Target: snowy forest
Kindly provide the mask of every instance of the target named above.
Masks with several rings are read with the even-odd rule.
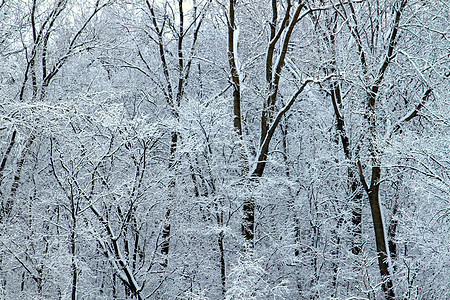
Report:
[[[450,299],[450,1],[444,0],[6,0],[0,1],[0,299],[399,299]]]

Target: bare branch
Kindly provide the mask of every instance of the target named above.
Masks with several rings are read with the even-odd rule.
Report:
[[[362,184],[366,192],[369,193],[370,191],[364,176],[360,160],[358,158],[357,165],[358,171],[360,178]]]
[[[295,94],[291,97],[289,101],[278,113],[274,121],[268,130],[264,140],[260,148],[257,165],[255,169],[252,173],[251,177],[261,177],[264,171],[270,143],[273,136],[276,128],[284,115],[292,106],[295,102],[298,97],[303,91],[309,83],[313,82],[318,83],[325,81],[331,78],[336,75],[333,74],[319,80],[312,79],[312,78],[306,80],[300,87]]]
[[[397,122],[387,136],[387,139],[390,139],[395,132],[399,130],[402,125],[417,116],[419,112],[427,101],[431,94],[432,94],[432,90],[430,87],[424,94],[424,95],[418,105],[413,109],[409,112]]]

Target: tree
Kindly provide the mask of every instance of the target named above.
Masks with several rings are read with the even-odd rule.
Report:
[[[448,149],[449,8],[444,1],[396,0],[224,1],[31,1],[0,0],[0,293],[2,298],[189,299],[256,299],[397,298],[414,299],[447,297],[448,291],[448,196],[449,192]]]
[[[347,25],[355,45],[355,51],[360,63],[361,75],[359,79],[354,80],[345,78],[349,83],[360,81],[362,88],[362,94],[358,95],[365,98],[364,109],[364,119],[366,123],[361,144],[352,147],[357,149],[356,157],[365,156],[369,157],[368,169],[371,176],[370,183],[366,182],[363,165],[359,159],[353,159],[361,179],[361,183],[368,195],[375,234],[379,268],[383,281],[382,287],[388,299],[395,299],[394,285],[390,274],[391,270],[389,254],[393,259],[395,252],[395,245],[392,239],[388,242],[387,231],[394,239],[397,223],[391,223],[388,230],[383,222],[380,194],[380,187],[382,180],[382,162],[385,150],[392,136],[398,133],[399,129],[418,115],[425,104],[429,101],[433,90],[426,80],[419,80],[423,94],[418,102],[402,107],[403,116],[397,112],[398,108],[393,109],[394,115],[399,117],[391,123],[390,105],[392,102],[384,99],[395,94],[385,89],[387,77],[402,72],[392,65],[396,64],[397,56],[404,44],[399,36],[403,26],[401,22],[409,12],[407,8],[408,1],[396,1],[393,6],[392,14],[384,20],[388,7],[367,3],[367,17],[360,13],[366,6],[350,2],[346,5],[336,7],[334,19],[340,18]],[[335,84],[330,93],[335,114],[337,127],[346,159],[352,159],[352,154],[349,149],[351,140],[346,132],[340,87]],[[336,31],[339,25],[335,23],[327,26],[329,43],[335,50]],[[411,97],[407,89],[400,90],[394,99]],[[356,171],[349,169],[349,184],[354,185],[352,178]],[[336,54],[332,53],[332,69],[336,69]],[[355,224],[360,223],[357,211],[353,218]],[[389,32],[388,38],[380,36],[382,32]],[[352,190],[355,194],[357,189],[353,186]],[[385,140],[379,137],[385,134]],[[394,216],[398,208],[394,207]],[[405,104],[411,103],[409,98]],[[356,199],[360,198],[357,193]]]

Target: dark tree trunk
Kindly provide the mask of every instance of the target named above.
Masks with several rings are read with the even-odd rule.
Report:
[[[162,240],[160,252],[162,255],[161,267],[166,268],[168,264],[168,258],[170,243],[170,239],[171,229],[170,218],[171,210],[172,209],[168,208],[165,215],[164,220],[162,232]],[[178,142],[178,132],[172,132],[171,139],[170,155],[169,164],[169,169],[174,170],[175,168],[176,160],[175,156],[176,154]],[[176,181],[173,174],[170,180],[168,188],[169,188],[169,206],[171,201],[174,197]]]
[[[392,279],[390,275],[388,257],[386,238],[384,229],[383,218],[381,209],[381,205],[379,197],[380,177],[381,171],[380,167],[373,166],[372,169],[372,176],[371,185],[368,193],[371,210],[375,234],[378,262],[381,276],[383,281],[382,287],[387,300],[394,300],[395,296]]]
[[[351,250],[354,255],[358,255],[361,253],[362,245],[362,208],[363,192],[362,188],[360,188],[356,178],[355,177],[353,171],[349,175],[349,179],[353,181],[351,185],[351,192],[353,196],[352,219],[351,218],[352,224],[353,235],[352,248]]]
[[[219,248],[220,254],[219,252],[220,258],[220,263],[221,279],[222,291],[221,289],[222,294],[222,298],[225,299],[226,289],[226,267],[225,262],[224,243],[224,233],[222,230],[219,234],[218,241]]]
[[[388,246],[391,259],[393,262],[397,257],[397,245],[395,240],[396,238],[397,229],[398,223],[397,219],[398,209],[398,205],[399,204],[395,203],[393,208],[392,219],[389,225],[388,230]],[[396,271],[396,267],[394,263],[394,271]]]
[[[235,32],[236,28],[235,17],[235,12],[236,0],[230,0],[229,5],[228,32],[228,60],[231,71],[231,77],[233,89],[233,110],[234,118],[233,123],[235,132],[236,132],[240,138],[242,135],[241,108],[241,102],[240,81],[236,59],[235,46],[237,42],[235,39]]]

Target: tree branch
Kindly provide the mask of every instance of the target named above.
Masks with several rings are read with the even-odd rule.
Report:
[[[274,121],[268,130],[264,140],[261,145],[260,152],[258,156],[258,160],[257,165],[253,172],[252,171],[251,177],[261,177],[264,171],[270,142],[275,132],[275,130],[285,113],[290,109],[299,95],[301,94],[308,84],[312,82],[319,83],[327,80],[334,76],[334,73],[320,80],[315,80],[311,78],[306,80],[293,96],[291,98],[287,104],[279,111]]]
[[[357,165],[358,171],[360,178],[362,184],[366,192],[369,193],[370,191],[364,176],[360,160],[358,158]]]
[[[398,131],[403,124],[409,121],[418,115],[419,112],[422,108],[432,93],[433,90],[430,87],[424,94],[419,104],[413,109],[399,120],[398,121],[394,126],[387,136],[386,140],[387,140],[391,139],[393,134]]]

